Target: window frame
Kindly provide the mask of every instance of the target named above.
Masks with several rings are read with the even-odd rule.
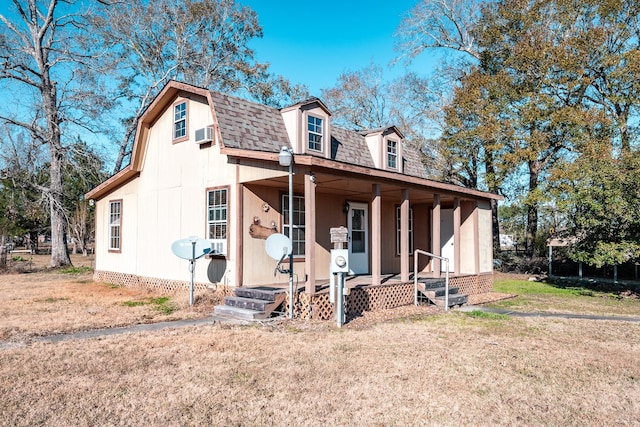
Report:
[[[205,215],[206,227],[205,234],[210,241],[225,241],[225,253],[216,255],[228,257],[229,251],[229,234],[230,226],[229,222],[230,206],[230,186],[220,186],[218,187],[213,187],[205,189],[205,205],[206,211]],[[225,191],[225,204],[214,205],[210,205],[209,201],[210,199],[210,194],[214,192],[220,192]],[[225,232],[225,238],[213,238],[211,234],[211,225],[220,225],[224,222]],[[224,209],[225,215],[225,220],[210,220],[210,209]]]
[[[122,231],[123,199],[116,199],[108,201],[108,217],[107,228],[108,226],[107,235],[107,251],[113,253],[122,253]],[[112,207],[116,205],[120,206],[117,213],[118,217],[118,221],[117,225],[113,225],[113,219],[114,213]],[[115,236],[114,229],[118,230],[117,236]],[[114,241],[117,241],[117,245],[113,245]]]
[[[401,206],[396,206],[396,256],[401,256]],[[408,243],[408,250],[409,255],[412,255],[414,251],[413,214],[413,208],[410,207],[408,215],[409,217],[408,226],[409,224]]]
[[[320,117],[311,114],[307,114],[307,149],[311,151],[318,152],[323,152],[324,146],[324,118]],[[319,146],[319,148],[315,148],[311,146],[312,142],[312,136],[319,139],[318,141],[314,141],[313,144]]]
[[[387,159],[386,164],[387,164],[387,168],[391,169],[398,170],[398,141],[391,139],[387,139],[386,150]],[[393,159],[393,165],[391,164]]]
[[[175,102],[172,106],[173,121],[172,130],[172,139],[173,143],[176,143],[184,141],[188,139],[188,114],[189,110],[188,101],[183,99]],[[176,136],[177,126],[179,122],[184,122],[184,134],[180,136]],[[181,117],[178,119],[176,119],[177,110],[180,105],[184,105],[184,111],[181,112]]]
[[[302,230],[303,239],[292,240],[293,247],[292,251],[294,260],[304,259],[305,255],[306,233],[306,222],[303,224],[293,224],[293,229]],[[288,205],[288,193],[281,193],[282,221],[281,228],[284,235],[288,237],[290,236],[290,224],[286,223],[285,220],[287,216],[288,209],[286,209],[286,205]],[[297,213],[303,218],[305,218],[305,200],[303,195],[297,195],[293,194],[294,210],[294,217]],[[302,209],[295,210],[296,200],[298,200],[298,204]]]

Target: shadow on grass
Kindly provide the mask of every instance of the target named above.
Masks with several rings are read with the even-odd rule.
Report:
[[[564,277],[554,276],[552,277],[547,277],[544,282],[556,288],[563,289],[568,289],[583,288],[585,293],[589,291],[614,294],[620,297],[640,298],[640,282],[624,281],[613,282],[615,281],[601,278],[596,278]]]

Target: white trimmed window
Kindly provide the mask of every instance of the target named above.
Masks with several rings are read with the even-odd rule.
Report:
[[[120,251],[121,249],[122,233],[121,235],[122,227],[122,200],[109,201],[109,219],[108,240],[109,244],[108,251]]]
[[[174,105],[174,129],[173,140],[178,139],[186,137],[187,133],[187,105],[186,101]]]
[[[387,167],[393,169],[397,169],[398,144],[397,141],[391,140],[387,140]]]
[[[282,194],[283,218],[283,231],[286,236],[292,236],[293,252],[292,250],[294,256],[303,256],[305,253],[305,208],[304,197],[294,195],[293,200],[293,226],[291,226],[290,220],[289,199],[288,194]]]
[[[308,118],[308,146],[309,150],[319,151],[323,151],[323,119],[309,115]]]
[[[396,209],[396,247],[397,249],[396,254],[401,256],[401,207],[397,206]],[[409,218],[408,225],[409,228],[408,233],[408,243],[409,254],[413,253],[414,249],[413,234],[413,211],[410,207],[409,212]]]
[[[207,198],[208,214],[207,218],[208,236],[212,243],[212,252],[219,254],[227,254],[227,248],[228,214],[228,192],[226,188],[211,190],[207,192]]]

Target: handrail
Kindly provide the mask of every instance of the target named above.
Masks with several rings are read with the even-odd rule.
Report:
[[[418,249],[414,250],[414,303],[417,307],[418,303],[418,291],[417,287],[418,279],[418,255],[420,254],[429,256],[445,261],[446,268],[445,285],[445,311],[448,311],[449,293],[449,259],[429,252]]]

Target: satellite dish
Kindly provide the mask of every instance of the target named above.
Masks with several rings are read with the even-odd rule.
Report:
[[[285,256],[291,253],[292,247],[291,240],[285,235],[280,233],[276,233],[271,235],[266,239],[265,248],[268,255],[272,258],[279,261]]]
[[[182,239],[176,241],[171,245],[171,249],[174,255],[178,256],[180,258],[190,260],[199,258],[211,252],[211,243],[207,240],[194,237]],[[195,255],[194,252],[194,241],[195,243]]]

